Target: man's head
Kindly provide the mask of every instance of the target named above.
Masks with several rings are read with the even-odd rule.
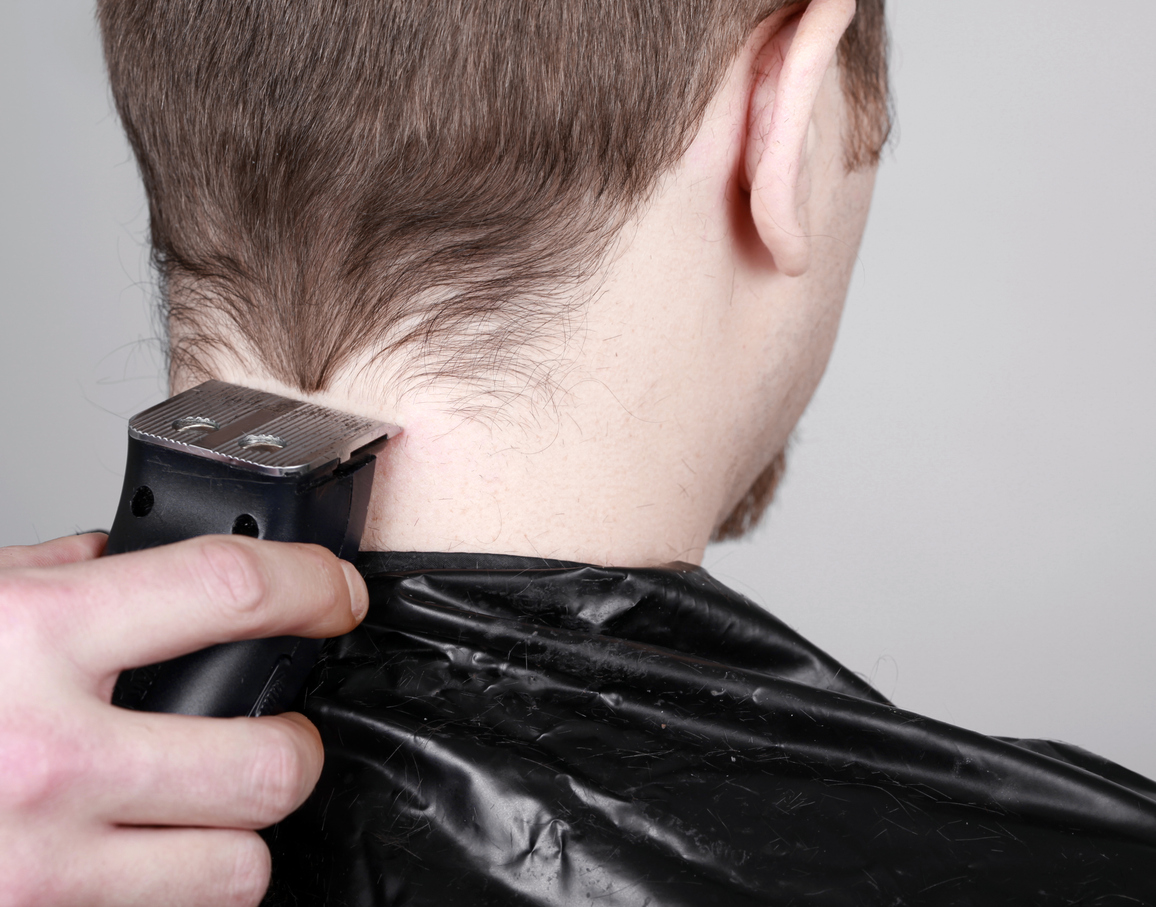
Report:
[[[489,2],[373,0],[259,3],[101,0],[100,13],[114,93],[148,189],[154,249],[168,308],[175,387],[212,374],[383,406],[416,443],[465,420],[483,425],[498,457],[568,444],[572,453],[601,436],[609,465],[629,476],[644,449],[656,476],[685,463],[684,483],[723,534],[743,528],[759,508],[747,489],[774,484],[766,462],[780,452],[827,359],[869,195],[870,174],[888,128],[882,2],[749,0]],[[698,431],[713,443],[686,450],[679,437]]]

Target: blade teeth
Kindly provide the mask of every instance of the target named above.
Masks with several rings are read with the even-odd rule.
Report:
[[[155,444],[202,455],[271,474],[304,473],[349,456],[353,451],[385,436],[397,434],[396,428],[379,421],[224,382],[210,381],[184,392],[133,417],[129,424],[130,435]],[[253,434],[272,435],[286,442],[282,449],[243,449],[237,436],[210,448],[198,446],[198,440],[262,410],[287,402],[297,404],[291,410],[277,414],[257,425],[248,426],[242,437]],[[176,421],[187,417],[206,418],[220,427],[180,431],[173,425]]]

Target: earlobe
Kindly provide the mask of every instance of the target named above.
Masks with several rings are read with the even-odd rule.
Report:
[[[799,17],[788,22],[766,39],[758,55],[748,115],[745,177],[750,189],[751,216],[762,242],[770,252],[779,271],[791,277],[805,273],[810,263],[811,250],[806,203],[809,189],[806,157],[807,139],[818,94],[825,75],[835,59],[840,39],[855,14],[855,0],[812,0]]]

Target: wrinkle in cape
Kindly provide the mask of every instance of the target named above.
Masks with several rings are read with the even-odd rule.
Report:
[[[326,741],[326,765],[316,791],[298,812],[265,834],[274,854],[274,879],[266,904],[384,905],[680,907],[694,905],[987,905],[1156,904],[1156,784],[1067,744],[988,737],[905,712],[780,622],[697,568],[620,569],[496,555],[363,554],[359,565],[370,587],[371,611],[357,631],[328,643],[302,706]]]

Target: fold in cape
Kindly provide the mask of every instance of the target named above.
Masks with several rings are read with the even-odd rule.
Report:
[[[297,813],[265,833],[275,857],[268,905],[495,907],[686,907],[764,905],[1156,905],[1156,784],[1105,760],[1065,744],[989,737],[903,711],[781,622],[697,568],[619,569],[499,555],[362,554],[372,606],[357,631],[328,643],[302,706],[326,742],[326,764],[316,791]]]

